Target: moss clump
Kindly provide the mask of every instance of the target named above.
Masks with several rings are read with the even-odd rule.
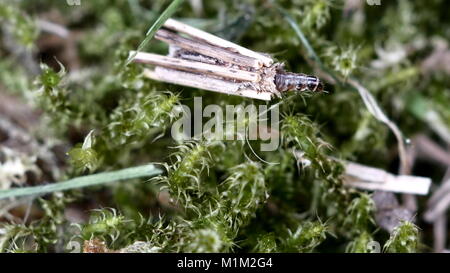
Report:
[[[130,51],[143,45],[142,50],[166,55],[168,45],[148,39],[156,28],[149,29],[169,5],[166,0],[143,1],[83,1],[81,6],[69,6],[63,1],[41,0],[39,4],[28,1],[3,1],[0,5],[0,95],[16,100],[34,114],[24,122],[22,115],[1,112],[0,124],[14,124],[7,130],[0,129],[0,142],[39,168],[39,177],[28,175],[24,185],[40,185],[85,175],[152,163],[166,172],[148,181],[134,178],[122,183],[50,194],[32,203],[30,216],[19,209],[0,214],[0,250],[7,252],[67,252],[74,241],[108,251],[148,252],[372,252],[371,243],[380,242],[386,252],[419,252],[419,228],[411,222],[403,222],[390,234],[378,228],[373,219],[376,212],[370,193],[344,187],[345,170],[339,159],[349,160],[398,173],[398,141],[387,127],[373,116],[374,108],[368,107],[352,83],[358,82],[368,90],[381,110],[413,142],[416,135],[427,137],[443,147],[449,142],[450,120],[449,69],[448,65],[450,22],[444,0],[420,1],[385,1],[379,6],[366,5],[364,1],[286,0],[202,1],[203,7],[190,5],[192,1],[180,1],[173,17],[259,52],[267,52],[276,60],[285,63],[287,70],[319,76],[326,84],[326,94],[291,93],[269,103],[278,105],[280,112],[280,147],[272,153],[256,150],[261,141],[247,140],[245,133],[241,140],[174,140],[169,131],[185,105],[192,108],[194,97],[202,97],[204,105],[217,104],[224,112],[227,105],[264,105],[258,101],[151,81],[144,77],[142,64],[127,63]],[[438,164],[418,161],[410,174],[431,177],[438,182],[445,170]],[[56,24],[69,31],[67,36],[42,25],[42,21]],[[19,139],[10,132],[23,132],[34,145],[11,141]],[[431,242],[433,234],[424,229],[420,235],[424,242]],[[0,208],[17,202],[0,200]],[[248,125],[249,120],[245,118],[239,124]],[[425,202],[419,202],[420,213]]]

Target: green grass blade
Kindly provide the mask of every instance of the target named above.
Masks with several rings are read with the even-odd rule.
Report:
[[[284,19],[290,26],[294,31],[298,37],[300,41],[306,50],[309,56],[315,63],[319,65],[321,69],[329,74],[338,84],[342,84],[340,80],[333,72],[326,68],[306,37],[303,32],[294,19],[287,11],[280,6],[274,2],[272,2],[272,3],[280,14],[282,15]]]
[[[153,165],[145,165],[143,166],[133,167],[120,170],[83,176],[75,178],[62,182],[49,184],[41,186],[18,188],[0,191],[0,199],[22,196],[33,195],[40,195],[48,193],[61,191],[98,185],[105,184],[122,180],[144,177],[153,177],[162,174],[162,170],[157,168]]]
[[[312,47],[300,28],[296,22],[285,9],[284,9],[277,4],[274,3],[274,4],[276,8],[283,17],[288,23],[294,31],[299,38],[301,42],[306,49],[311,58],[315,60],[318,64],[322,65],[322,63],[320,59]]]
[[[146,34],[146,38],[142,41],[138,48],[133,54],[129,56],[125,64],[125,66],[126,66],[133,61],[133,60],[137,54],[139,52],[146,46],[153,37],[155,34],[170,17],[176,12],[178,8],[184,1],[185,0],[173,0],[172,2],[159,17],[155,22],[149,29]]]

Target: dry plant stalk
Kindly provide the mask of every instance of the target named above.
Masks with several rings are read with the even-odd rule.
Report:
[[[428,194],[431,183],[431,178],[405,175],[395,175],[387,172],[381,169],[366,166],[351,162],[345,162],[346,168],[345,177],[344,181],[345,185],[362,189],[369,190],[389,191],[390,192],[424,195]]]
[[[427,203],[427,208],[423,215],[423,219],[428,222],[433,224],[433,228],[434,240],[433,244],[434,252],[440,253],[441,252],[445,252],[445,248],[447,240],[447,212],[450,205],[450,167],[449,167],[444,177],[443,181],[439,187],[430,198]]]
[[[433,222],[437,220],[440,216],[444,215],[450,206],[450,178],[447,178],[435,192],[429,200],[428,199],[427,209],[424,214],[424,219],[429,222]]]
[[[428,194],[432,182],[430,178],[424,177],[405,175],[396,175],[389,173],[384,170],[363,165],[358,163],[342,160],[330,156],[329,158],[331,159],[340,161],[345,167],[344,180],[344,185],[365,190],[390,192],[411,194],[418,195],[424,195]],[[303,165],[308,164],[309,160],[303,158],[303,152],[299,150],[295,150],[293,151],[298,163]]]
[[[156,34],[154,38],[169,44],[169,56],[163,56],[155,54],[131,51],[129,56],[134,56],[133,62],[152,64],[154,69],[145,69],[144,75],[150,79],[222,93],[269,101],[274,95],[280,97],[282,92],[293,90],[302,91],[306,90],[316,92],[323,90],[323,85],[317,77],[300,74],[290,73],[283,70],[283,64],[275,62],[270,56],[250,50],[218,37],[170,18]]]

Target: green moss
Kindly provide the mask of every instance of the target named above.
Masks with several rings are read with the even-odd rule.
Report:
[[[0,4],[1,41],[0,54],[0,91],[18,97],[36,111],[39,121],[34,122],[30,134],[43,146],[60,144],[64,151],[52,170],[42,170],[45,180],[53,170],[63,178],[74,178],[87,173],[101,172],[158,162],[165,173],[149,181],[134,179],[120,185],[112,185],[58,194],[32,205],[43,213],[33,221],[23,224],[0,222],[0,250],[11,252],[68,251],[65,247],[72,237],[81,240],[97,238],[113,250],[128,247],[130,251],[167,252],[316,252],[368,252],[370,243],[380,242],[386,252],[415,252],[420,238],[429,243],[433,235],[405,221],[390,234],[378,229],[374,220],[374,205],[369,193],[343,187],[344,167],[338,159],[350,160],[395,172],[398,161],[396,140],[386,126],[375,119],[348,80],[356,80],[368,89],[380,107],[408,138],[423,134],[443,145],[450,127],[450,104],[448,72],[444,66],[435,64],[426,69],[423,62],[436,51],[438,41],[448,41],[450,25],[444,1],[384,1],[381,6],[360,5],[348,6],[349,1],[295,0],[203,1],[201,15],[186,1],[85,1],[79,7],[43,0],[36,4],[14,1]],[[169,15],[254,50],[268,53],[285,64],[287,70],[319,76],[326,84],[327,94],[289,94],[269,104],[280,103],[280,148],[274,152],[254,152],[270,164],[260,161],[244,141],[173,141],[169,132],[182,104],[191,105],[195,96],[202,96],[204,102],[217,104],[224,109],[227,104],[239,105],[261,104],[252,100],[151,81],[143,76],[145,65],[129,63],[129,51],[139,49],[165,55],[168,47],[150,38]],[[55,13],[55,21],[71,31],[70,39],[60,39],[44,48],[47,32],[42,32],[36,22],[49,10]],[[87,213],[89,220],[82,222],[75,231],[63,216],[69,204],[84,212],[91,207],[112,207]],[[415,168],[424,176],[437,176],[445,170],[418,161]],[[41,63],[39,76],[32,75],[24,56],[34,56],[34,63]],[[260,142],[249,141],[253,148]]]
[[[410,222],[405,221],[395,228],[391,235],[389,239],[384,246],[384,251],[392,253],[413,253],[417,251],[418,243],[419,237],[418,239],[419,230],[417,226]]]

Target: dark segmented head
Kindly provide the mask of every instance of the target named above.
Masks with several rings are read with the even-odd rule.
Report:
[[[306,83],[306,89],[310,91],[316,92],[320,92],[323,91],[323,87],[324,88],[322,83],[317,77],[313,76],[307,76]]]

